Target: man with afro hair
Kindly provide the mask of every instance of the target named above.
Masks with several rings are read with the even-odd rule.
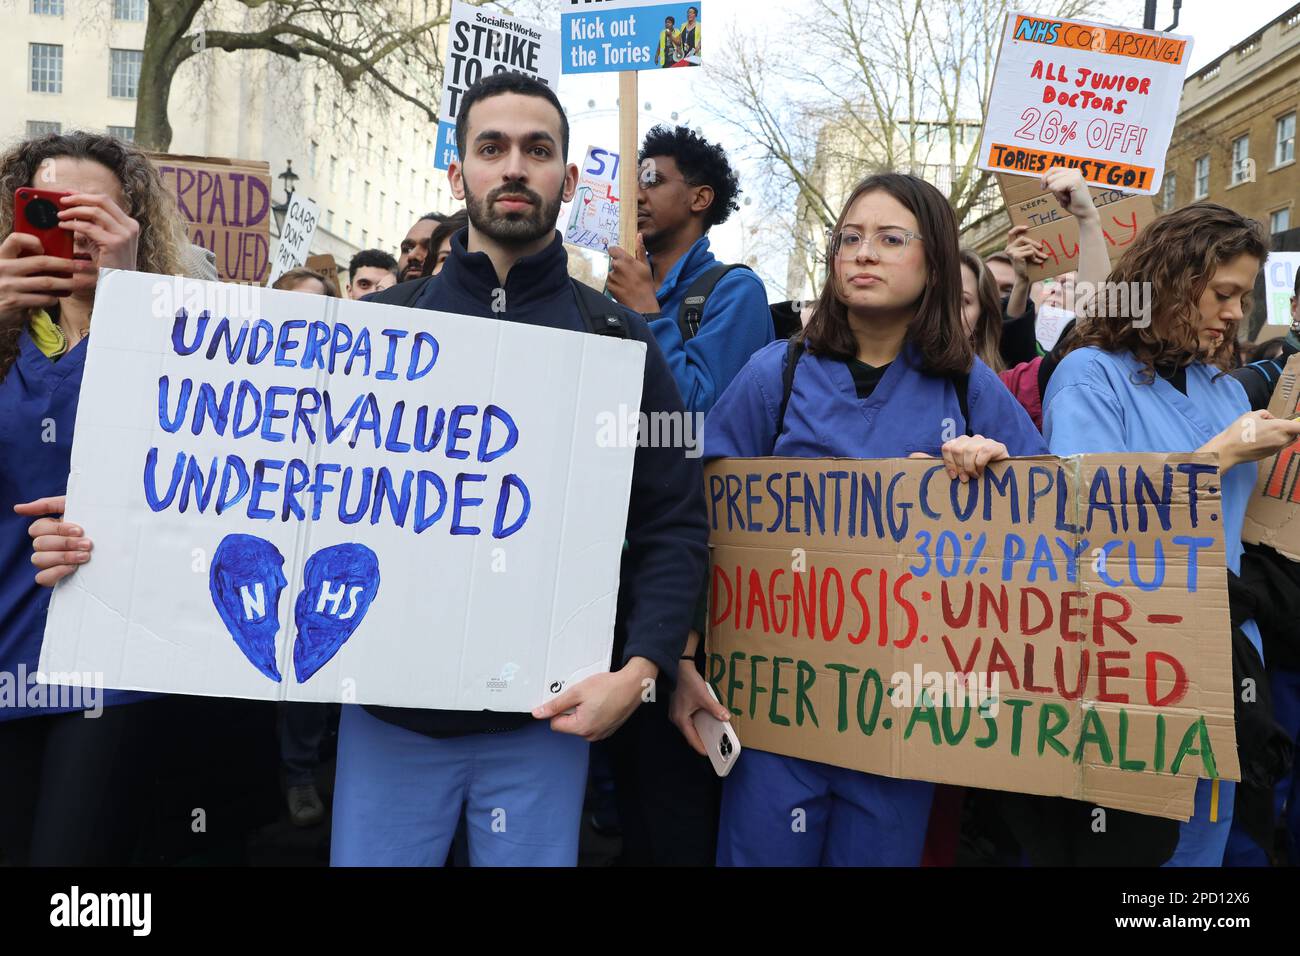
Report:
[[[710,251],[707,233],[738,208],[739,183],[724,150],[685,127],[657,126],[647,134],[640,152],[636,250],[611,247],[608,292],[622,305],[644,314],[682,394],[686,408],[700,422],[754,352],[773,340],[773,325],[763,282],[748,268],[721,265]],[[670,697],[643,704],[609,741],[623,838],[623,862],[632,865],[713,865],[716,850],[719,785],[691,717],[699,709],[725,720],[730,715],[709,693],[699,670],[703,660],[704,603],[702,593],[680,596],[697,607],[684,655],[678,670],[678,682]]]

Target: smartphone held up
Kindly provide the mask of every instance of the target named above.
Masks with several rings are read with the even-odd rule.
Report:
[[[61,198],[72,193],[26,187],[21,187],[15,191],[14,208],[14,231],[34,236],[41,242],[44,255],[70,260],[74,260],[74,237],[72,231],[60,227],[59,211],[62,207]],[[72,270],[62,273],[46,273],[53,275],[72,276]]]

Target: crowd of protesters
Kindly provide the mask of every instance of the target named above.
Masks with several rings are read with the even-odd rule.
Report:
[[[730,718],[703,678],[707,541],[701,459],[674,448],[636,448],[611,670],[576,683],[531,713],[465,712],[329,704],[280,704],[276,726],[284,808],[295,827],[328,827],[334,865],[575,865],[584,824],[621,838],[621,862],[632,865],[916,865],[980,862],[1014,865],[1261,865],[1296,862],[1300,847],[1300,797],[1289,757],[1300,729],[1300,566],[1266,548],[1242,545],[1242,523],[1259,462],[1300,438],[1300,424],[1265,411],[1286,359],[1300,348],[1300,277],[1290,334],[1243,355],[1240,333],[1269,244],[1259,224],[1217,204],[1194,203],[1155,219],[1113,265],[1089,191],[1077,170],[1051,169],[1041,183],[1080,225],[1078,272],[1030,282],[1045,253],[1020,227],[1010,230],[1005,249],[984,258],[960,246],[956,215],[941,192],[914,175],[875,172],[851,190],[827,239],[823,282],[812,302],[773,305],[754,271],[715,259],[708,234],[738,208],[739,181],[723,149],[686,128],[655,127],[641,145],[636,248],[611,247],[605,294],[571,279],[556,219],[576,188],[566,114],[550,87],[510,73],[485,78],[462,96],[449,183],[463,210],[420,217],[395,252],[363,249],[349,262],[346,297],[590,333],[599,314],[606,329],[647,346],[641,412],[705,416],[703,462],[725,457],[882,458],[933,456],[955,480],[980,476],[989,463],[1017,456],[1199,451],[1218,454],[1233,627],[1234,662],[1268,687],[1267,706],[1237,716],[1242,781],[1199,780],[1193,818],[1185,823],[1111,810],[1101,831],[1085,801],[935,786],[747,748],[725,781],[715,775],[692,717]],[[63,519],[64,495],[99,268],[212,278],[210,262],[189,246],[175,207],[144,153],[111,137],[74,131],[25,141],[0,157],[0,645],[0,672],[36,671],[51,586],[94,558],[93,531]],[[177,711],[175,696],[107,690],[99,715],[22,700],[0,708],[0,865],[142,863],[142,841],[187,722],[203,723],[202,710]],[[58,220],[74,239],[72,259],[47,255],[36,237],[14,231],[14,189],[38,184],[67,192]],[[1149,323],[1095,311],[1089,292],[1107,281],[1144,283],[1150,291]],[[298,268],[278,279],[276,289],[340,297],[332,278]],[[1044,344],[1038,317],[1049,309],[1071,312],[1058,337]],[[321,794],[326,750],[337,750],[330,793]],[[924,423],[957,422],[955,438]],[[235,761],[223,774],[252,773]]]

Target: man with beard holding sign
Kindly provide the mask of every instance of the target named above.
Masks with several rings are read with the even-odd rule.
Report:
[[[618,670],[584,679],[532,713],[465,712],[346,706],[341,720],[332,852],[334,865],[441,865],[464,808],[474,865],[576,865],[589,742],[610,736],[641,703],[649,681],[671,684],[690,624],[691,606],[679,596],[695,590],[705,569],[707,536],[701,466],[678,448],[636,449],[620,589],[614,653]],[[552,89],[528,77],[501,72],[467,89],[457,119],[458,160],[448,168],[452,193],[467,205],[470,225],[451,237],[451,251],[440,274],[427,282],[414,307],[575,331],[592,331],[591,312],[647,345],[641,412],[684,414],[681,395],[644,318],[570,281],[561,237],[555,226],[561,204],[573,196],[579,171],[567,162],[568,124]]]

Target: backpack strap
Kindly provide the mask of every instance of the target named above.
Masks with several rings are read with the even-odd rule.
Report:
[[[705,303],[716,285],[726,274],[735,269],[749,269],[745,264],[717,264],[708,269],[691,283],[679,308],[677,320],[678,327],[684,342],[688,341],[697,334],[702,323]]]
[[[630,338],[630,331],[623,317],[614,306],[613,301],[599,292],[576,279],[570,278],[579,310],[589,333],[626,339]]]
[[[773,440],[773,453],[775,450],[775,443],[782,433],[787,409],[791,397],[797,364],[805,350],[802,338],[796,335],[789,338],[786,358],[782,375],[782,397],[779,408]]]

